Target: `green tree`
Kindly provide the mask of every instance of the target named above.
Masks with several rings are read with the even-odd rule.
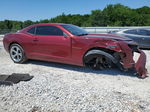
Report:
[[[27,20],[23,22],[23,28],[24,28],[33,24],[35,23],[30,20]]]
[[[146,6],[143,6],[143,7],[136,9],[135,10],[140,14],[150,14],[150,7]]]

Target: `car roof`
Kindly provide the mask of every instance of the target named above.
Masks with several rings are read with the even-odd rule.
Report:
[[[23,29],[19,31],[19,33],[24,32],[25,32],[31,28],[34,27],[41,26],[52,25],[56,26],[67,25],[73,25],[71,24],[59,23],[41,23],[39,24],[34,24],[24,28]]]
[[[41,26],[52,25],[58,26],[63,25],[72,25],[70,24],[58,23],[42,23],[38,24],[34,24],[24,28],[18,32],[23,32],[28,30],[29,29],[33,27]]]
[[[34,26],[47,25],[71,25],[71,24],[59,23],[42,23],[38,24],[34,24],[30,26]]]

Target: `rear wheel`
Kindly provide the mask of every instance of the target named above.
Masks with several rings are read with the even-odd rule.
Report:
[[[12,44],[10,47],[9,53],[12,60],[16,63],[22,63],[26,61],[27,59],[24,52],[23,48],[18,44]]]

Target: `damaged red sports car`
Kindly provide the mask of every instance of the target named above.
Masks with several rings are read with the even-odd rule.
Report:
[[[40,24],[32,25],[19,31],[20,32],[14,33],[6,34],[3,41],[6,51],[9,52],[11,59],[16,63],[22,63],[26,61],[28,59],[33,59],[49,61],[71,64],[82,66],[86,66],[90,67],[94,69],[99,69],[110,68],[114,66],[116,66],[120,69],[125,71],[130,69],[135,70],[139,77],[144,78],[147,76],[147,71],[145,67],[146,61],[146,56],[143,51],[139,50],[138,46],[135,42],[130,39],[118,36],[105,34],[89,34],[85,31],[77,26],[68,24],[62,24],[56,23],[54,24]],[[133,59],[133,55],[135,51],[136,52],[140,53],[140,57],[136,63]]]

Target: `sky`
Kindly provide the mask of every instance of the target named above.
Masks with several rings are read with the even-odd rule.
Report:
[[[90,14],[91,12],[91,10],[100,9],[104,9],[107,5],[112,4],[120,3],[121,4],[127,6],[131,8],[137,8],[145,6],[149,6],[150,8],[150,0],[0,0],[0,20],[6,20],[4,19],[14,20],[18,20],[23,21],[28,20],[37,21],[35,20],[49,19],[53,17],[55,17],[63,13],[68,14]]]

